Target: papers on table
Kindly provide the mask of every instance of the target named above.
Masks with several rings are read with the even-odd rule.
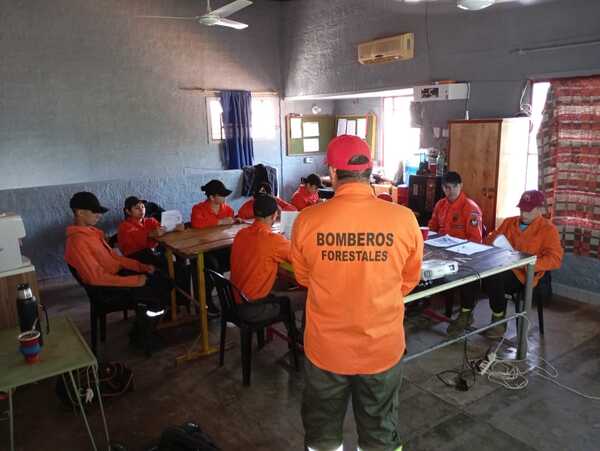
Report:
[[[456,238],[448,235],[444,235],[439,237],[431,239],[425,240],[425,244],[435,247],[444,248],[461,244],[468,242],[466,241],[468,240]]]
[[[183,223],[183,218],[181,212],[177,210],[169,210],[162,212],[161,219],[161,226],[165,228],[167,232],[173,231],[177,225]]]
[[[497,238],[493,241],[493,245],[496,247],[504,249],[511,251],[514,251],[513,247],[505,236],[505,235],[501,234],[496,237]]]
[[[291,239],[291,236],[293,225],[299,213],[298,211],[281,211],[280,227],[280,231],[286,238]]]
[[[448,248],[447,250],[453,252],[469,256],[479,252],[482,252],[492,248],[492,246],[485,245],[473,242],[466,241],[465,243]]]

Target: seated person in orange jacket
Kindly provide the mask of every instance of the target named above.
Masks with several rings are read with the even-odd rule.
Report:
[[[249,227],[240,230],[234,239],[231,251],[231,282],[246,295],[253,304],[240,304],[238,308],[239,315],[246,320],[259,322],[273,318],[283,313],[281,309],[290,309],[290,300],[285,297],[276,297],[271,294],[277,275],[280,262],[290,261],[291,243],[282,235],[272,231],[272,226],[278,216],[278,206],[274,197],[264,194],[255,196],[254,207],[255,222]]]
[[[142,299],[148,310],[156,312],[161,311],[169,292],[170,286],[166,285],[164,280],[154,276],[155,268],[132,259],[118,255],[105,241],[103,232],[94,226],[108,209],[102,206],[95,195],[89,192],[78,192],[70,199],[70,206],[74,215],[74,224],[67,227],[66,233],[67,237],[65,251],[65,261],[77,271],[79,277],[85,284],[95,286],[132,288],[132,299]],[[136,321],[144,321],[142,319],[136,316]]]
[[[226,188],[224,184],[219,180],[211,180],[205,185],[201,187],[207,198],[204,202],[201,202],[193,206],[191,216],[191,224],[192,228],[202,228],[211,227],[219,225],[228,225],[234,223],[234,211],[229,205],[225,203],[225,198],[233,192]]]
[[[459,173],[451,171],[442,178],[442,188],[446,197],[437,202],[428,225],[430,229],[443,235],[447,235],[480,243],[482,242],[482,215],[481,210],[477,204],[466,196],[462,189],[462,180]],[[455,320],[451,321],[447,329],[448,336],[456,336],[473,323],[473,311],[479,290],[479,283],[475,282],[458,287],[461,301],[461,312]],[[452,296],[452,292],[446,294]]]
[[[245,220],[255,218],[253,210],[254,200],[258,195],[272,195],[272,189],[271,185],[267,182],[261,182],[257,187],[254,193],[253,198],[245,202],[239,210],[237,216],[241,219]],[[296,207],[291,204],[284,201],[278,197],[275,197],[278,206],[281,211],[297,211]]]
[[[291,203],[299,211],[300,211],[307,207],[319,203],[318,189],[323,187],[319,174],[312,173],[305,178],[301,178],[301,184],[292,196]]]
[[[208,199],[193,206],[191,216],[191,226],[198,229],[212,227],[220,225],[230,225],[236,222],[233,209],[225,203],[225,198],[232,193],[220,180],[212,180],[200,188]],[[223,248],[204,253],[204,259],[205,267],[218,272],[222,274],[229,269],[230,248]],[[210,278],[205,279],[206,296],[208,311],[211,316],[215,317],[219,314],[219,310],[214,302],[212,298],[213,286]],[[196,271],[192,271],[192,275],[195,286],[197,286],[197,276]]]
[[[560,268],[564,252],[561,245],[558,231],[552,222],[544,217],[545,198],[542,192],[535,190],[523,192],[518,206],[521,211],[520,216],[508,218],[503,221],[499,228],[486,237],[486,244],[492,244],[499,235],[504,235],[514,249],[529,254],[538,256],[535,266],[534,285],[535,287],[546,271],[550,271]],[[492,322],[503,319],[505,315],[507,302],[504,293],[513,293],[523,289],[526,282],[526,268],[517,268],[483,280],[483,286],[489,297],[492,314]],[[506,331],[506,322],[486,330],[485,334],[490,338],[501,338]]]
[[[456,172],[450,171],[442,178],[442,187],[445,197],[437,202],[428,225],[429,229],[442,235],[449,235],[458,238],[466,239],[478,243],[482,243],[482,213],[480,207],[462,191],[462,180],[460,175]]]
[[[125,220],[121,222],[118,228],[118,245],[123,255],[147,264],[161,267],[165,267],[164,257],[158,252],[158,242],[154,239],[162,236],[166,233],[166,229],[160,225],[160,222],[153,218],[145,217],[146,211],[144,201],[135,196],[131,196],[125,199],[124,208]],[[184,230],[184,224],[178,224],[175,230],[179,231]]]

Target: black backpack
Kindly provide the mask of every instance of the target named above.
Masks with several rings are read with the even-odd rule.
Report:
[[[159,444],[148,449],[145,451],[220,451],[220,449],[214,442],[210,436],[206,433],[196,424],[191,421],[180,426],[171,426],[167,428],[162,432]]]

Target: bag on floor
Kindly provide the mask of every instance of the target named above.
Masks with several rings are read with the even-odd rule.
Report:
[[[220,449],[206,432],[202,431],[198,425],[192,422],[188,422],[181,426],[171,426],[165,429],[162,433],[158,447],[150,448],[154,451],[219,451]]]
[[[98,372],[100,391],[103,398],[112,398],[120,396],[129,391],[133,391],[135,387],[133,373],[129,368],[122,363],[118,362],[100,363],[99,365]],[[84,405],[95,401],[97,395],[92,367],[74,372],[74,378],[79,390],[78,396],[80,397]],[[64,374],[57,378],[56,389],[57,396],[66,405],[70,407],[78,407],[78,401],[75,393],[73,389],[71,380],[68,374]]]

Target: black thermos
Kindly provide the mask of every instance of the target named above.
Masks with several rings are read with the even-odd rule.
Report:
[[[31,289],[28,283],[17,285],[17,310],[19,319],[19,323],[21,332],[32,330],[35,322],[35,327],[40,333],[40,344],[43,345],[43,339],[42,328],[39,320],[38,309],[38,302]]]

